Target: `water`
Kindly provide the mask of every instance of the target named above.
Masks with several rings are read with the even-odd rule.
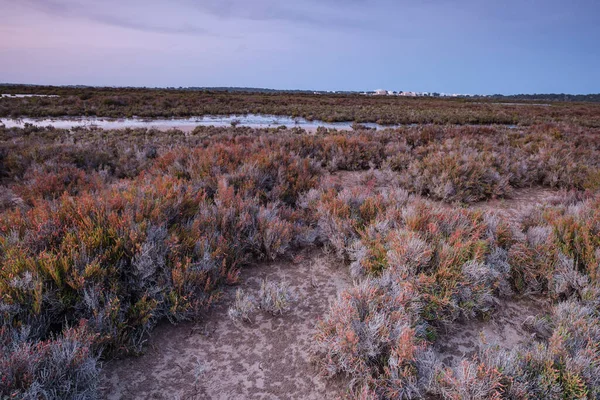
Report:
[[[53,95],[33,94],[0,94],[0,97],[19,98],[38,97],[60,97],[57,95]]]
[[[310,121],[303,118],[296,118],[284,116],[249,114],[247,115],[215,116],[208,116],[177,119],[147,119],[137,118],[111,119],[92,117],[64,118],[22,118],[18,119],[10,118],[0,119],[0,123],[8,127],[24,127],[25,123],[40,126],[52,126],[56,128],[67,129],[78,127],[94,127],[104,129],[143,128],[153,128],[165,130],[170,129],[192,130],[197,126],[214,126],[219,127],[230,126],[233,122],[240,126],[259,128],[272,128],[281,126],[292,127],[299,127],[309,130],[315,130],[320,127],[351,130],[353,122],[335,122],[331,123],[317,120]],[[398,127],[400,125],[390,126],[384,126],[373,123],[360,124],[370,128],[378,129]]]
[[[342,130],[348,130],[352,129],[353,122],[326,122],[318,120],[311,121],[298,117],[252,114],[247,115],[209,116],[173,119],[148,119],[135,117],[131,118],[114,119],[91,117],[35,118],[0,118],[0,125],[4,125],[8,128],[14,127],[22,128],[27,124],[44,127],[51,126],[60,129],[69,129],[80,127],[107,129],[142,128],[165,130],[174,129],[185,131],[191,131],[198,126],[230,127],[234,122],[239,126],[255,128],[276,128],[282,126],[290,128],[299,127],[309,131],[315,131],[319,127]],[[419,124],[380,125],[375,123],[360,123],[361,126],[374,129],[380,129],[418,126]],[[518,125],[500,125],[509,129],[517,129]]]

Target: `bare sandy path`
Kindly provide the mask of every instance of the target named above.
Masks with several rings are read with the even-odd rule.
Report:
[[[345,267],[336,263],[321,251],[302,252],[293,262],[287,261],[270,263],[248,268],[242,272],[240,287],[251,293],[259,290],[261,279],[266,278],[274,282],[286,281],[298,297],[289,313],[279,317],[258,312],[251,323],[234,323],[227,315],[228,305],[233,299],[236,288],[227,288],[221,301],[198,324],[161,325],[153,332],[147,352],[143,356],[108,362],[103,370],[101,386],[105,397],[111,399],[328,399],[337,398],[343,391],[343,383],[323,379],[310,361],[309,351],[316,321],[323,315],[339,291],[350,284]]]
[[[446,367],[457,366],[462,359],[471,359],[485,345],[493,345],[505,350],[509,350],[532,341],[534,335],[526,329],[525,322],[528,318],[548,313],[550,308],[548,301],[537,298],[524,298],[503,299],[488,320],[475,319],[470,321],[453,323],[438,339],[434,345],[434,349]]]

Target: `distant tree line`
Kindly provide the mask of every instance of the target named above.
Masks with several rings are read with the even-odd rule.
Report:
[[[561,94],[551,93],[549,94],[524,94],[508,95],[496,94],[486,97],[491,98],[507,100],[525,100],[550,101],[573,102],[600,102],[600,93],[596,94],[578,94],[578,95],[559,93]]]

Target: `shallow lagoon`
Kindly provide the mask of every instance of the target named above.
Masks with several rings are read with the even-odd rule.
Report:
[[[281,126],[292,127],[298,127],[310,130],[320,127],[340,129],[351,129],[353,122],[327,122],[316,120],[310,121],[304,118],[297,118],[285,116],[250,114],[246,115],[212,116],[171,119],[155,119],[135,118],[111,119],[94,117],[60,118],[0,118],[0,123],[8,127],[24,127],[25,123],[39,126],[52,126],[56,128],[69,129],[77,127],[95,127],[105,129],[112,129],[135,128],[178,129],[190,130],[198,126],[229,126],[233,125],[257,128],[272,128]],[[373,123],[361,123],[362,126],[379,129],[399,126],[385,126]]]

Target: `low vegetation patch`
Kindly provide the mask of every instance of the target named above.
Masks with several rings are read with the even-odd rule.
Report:
[[[237,290],[234,304],[229,308],[228,313],[229,317],[235,321],[242,321],[251,322],[251,316],[254,311],[258,310],[275,315],[281,315],[289,311],[292,303],[295,297],[294,294],[285,282],[278,283],[274,283],[266,279],[261,282],[261,286],[256,296],[244,293],[242,289]]]

